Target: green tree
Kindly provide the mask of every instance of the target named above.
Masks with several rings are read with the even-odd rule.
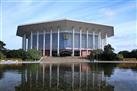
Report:
[[[122,51],[121,51],[117,54],[122,54],[124,58],[136,58],[137,60],[137,49],[135,49],[130,52],[126,50]]]
[[[41,53],[35,49],[32,49],[28,50],[27,54],[28,52],[28,58],[33,60],[37,60],[40,59],[41,55]]]
[[[111,48],[113,47],[109,44],[105,46],[104,47],[104,52],[108,54],[110,54],[114,52],[114,48]]]
[[[0,50],[0,59],[1,59],[5,58],[5,56]]]
[[[95,49],[97,50],[93,50],[88,57],[88,59],[93,60],[95,59],[100,60],[101,58],[101,54],[102,56],[103,50],[101,49]]]
[[[131,51],[131,54],[132,58],[136,58],[137,60],[137,49],[135,49]]]
[[[103,53],[103,50],[101,49],[97,49],[95,50],[92,51],[96,54],[100,54]]]
[[[101,60],[101,55],[103,52],[103,50],[99,49],[95,49],[97,50],[93,50],[94,58],[95,59],[99,60],[100,58]]]
[[[114,53],[114,48],[111,48],[113,47],[109,44],[105,46],[104,47],[104,51],[101,55],[101,59],[104,60],[116,60],[117,59],[117,55],[118,54]]]
[[[109,44],[105,46],[104,47],[104,51],[100,49],[94,50],[93,50],[88,58],[91,59],[104,60],[116,60],[117,59],[117,55],[118,54],[114,53],[114,48]]]
[[[2,41],[0,41],[0,50],[4,50],[5,48],[3,47],[7,45]]]
[[[122,51],[121,51],[117,54],[122,54],[124,58],[130,58],[130,52],[126,50]]]

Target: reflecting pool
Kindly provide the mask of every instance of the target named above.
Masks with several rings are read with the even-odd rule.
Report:
[[[52,64],[47,63],[43,64],[24,64],[0,65],[0,91],[136,91],[137,87],[137,64],[104,64],[84,63],[74,63],[68,64],[70,63],[64,64]]]

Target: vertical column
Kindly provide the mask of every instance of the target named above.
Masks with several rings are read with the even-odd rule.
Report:
[[[103,42],[103,48],[106,44],[106,39],[104,37]]]
[[[28,39],[26,37],[26,52],[28,49]]]
[[[73,27],[72,38],[72,56],[74,56],[74,48],[75,42],[74,44],[75,38],[74,39],[75,36],[75,31]]]
[[[82,43],[82,30],[80,28],[80,56],[82,56],[81,53],[82,44],[81,46]]]
[[[30,36],[28,36],[28,41],[27,50],[31,49],[30,48]]]
[[[107,34],[106,32],[105,39],[105,45],[107,45]]]
[[[59,57],[59,43],[60,39],[59,41],[60,37],[60,31],[58,27],[58,32],[57,41],[58,45],[57,43],[57,54]]]
[[[26,52],[26,34],[24,34],[24,49]]]
[[[22,40],[22,49],[26,51],[26,34],[24,34]]]
[[[39,32],[37,32],[37,50],[39,50]]]
[[[24,51],[24,35],[22,38],[22,48]]]
[[[88,54],[88,29],[87,31],[87,35],[86,33],[87,39],[86,37],[87,41],[87,45],[86,43],[87,47],[87,56]]]
[[[95,32],[93,32],[93,49],[95,49]]]
[[[45,30],[44,32],[43,35],[44,33],[43,38],[43,56],[45,56]]]
[[[98,35],[98,49],[101,49],[101,32],[99,32]]]
[[[52,56],[52,28],[50,31],[50,56]]]
[[[103,40],[102,38],[101,40],[101,45],[102,51],[104,49]]]
[[[32,49],[33,43],[33,33],[31,31],[31,34],[30,43],[31,41],[30,45],[30,49]]]

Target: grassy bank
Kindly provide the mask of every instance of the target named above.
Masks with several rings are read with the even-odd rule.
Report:
[[[137,64],[135,63],[125,64],[127,63],[123,63],[116,65],[121,68],[136,68],[137,70]]]

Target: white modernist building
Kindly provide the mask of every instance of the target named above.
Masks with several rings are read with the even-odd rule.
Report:
[[[50,56],[57,55],[61,55],[61,53],[69,53],[73,56],[85,56],[89,55],[92,50],[97,49],[103,49],[104,47],[107,43],[107,38],[112,36],[114,35],[114,31],[112,26],[96,24],[78,21],[68,20],[57,20],[55,21],[50,21],[39,23],[35,23],[31,24],[23,25],[18,26],[17,35],[22,37],[22,48],[25,50],[31,49],[35,49],[40,50],[43,54],[44,55]]]

